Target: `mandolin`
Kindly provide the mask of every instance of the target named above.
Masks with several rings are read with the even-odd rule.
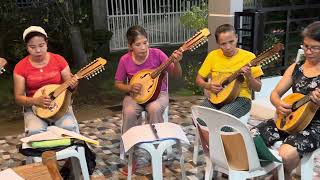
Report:
[[[83,78],[87,78],[88,80],[99,73],[103,70],[104,70],[104,66],[107,62],[105,59],[101,58],[97,58],[97,59],[93,61],[78,71],[71,79],[66,81],[62,84],[52,84],[46,85],[37,90],[33,96],[34,97],[39,97],[43,95],[48,95],[51,99],[52,101],[49,107],[50,108],[44,108],[36,106],[32,106],[32,109],[35,114],[39,117],[43,119],[47,119],[54,120],[58,119],[64,115],[68,110],[68,106],[70,105],[72,92],[66,90],[70,86],[70,82],[74,79],[75,79],[79,80]]]
[[[7,63],[7,61],[5,59],[1,58],[0,59],[0,74],[4,73],[5,71],[5,69],[4,68]]]
[[[241,69],[238,70],[228,77],[224,79],[218,80],[218,84],[219,82],[223,88],[218,94],[210,92],[210,96],[209,100],[214,104],[221,105],[226,104],[231,102],[237,98],[240,92],[240,87],[241,85],[244,80]],[[249,65],[247,66],[251,67],[259,65],[264,66],[272,62],[280,57],[279,53],[283,50],[283,44],[281,43],[276,43],[270,48],[266,50],[248,63],[244,66]]]
[[[171,55],[167,61],[154,70],[150,69],[148,69],[142,70],[138,72],[132,77],[130,81],[130,85],[137,83],[139,83],[142,85],[141,89],[139,93],[131,94],[131,95],[135,101],[139,104],[146,104],[157,99],[158,96],[160,92],[163,78],[165,74],[166,73],[162,73],[174,60],[173,56]],[[180,52],[184,52],[188,50],[192,51],[199,47],[207,41],[207,40],[210,35],[209,29],[205,28],[198,32],[192,37],[185,42],[179,49]]]
[[[313,118],[319,108],[320,107],[313,102],[312,102],[310,97],[309,95],[305,95],[298,93],[293,93],[282,99],[282,100],[288,104],[292,104],[292,111],[289,115],[285,116],[282,114],[278,113],[277,115],[276,124],[277,128],[290,134],[299,132],[305,129],[309,124]]]

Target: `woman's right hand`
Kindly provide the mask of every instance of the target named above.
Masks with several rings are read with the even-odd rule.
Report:
[[[130,93],[131,92],[135,94],[139,94],[141,90],[142,86],[142,84],[138,83],[134,83],[136,84],[132,84],[130,89]]]
[[[44,87],[41,91],[41,93],[42,95],[38,97],[36,97],[34,101],[35,105],[43,108],[49,108],[51,104],[52,101],[50,97],[47,95],[46,90]]]
[[[286,116],[287,115],[291,113],[292,111],[292,105],[290,104],[285,103],[284,101],[280,101],[280,102],[276,108],[278,114],[281,114]]]
[[[49,108],[50,106],[52,101],[49,96],[45,95],[41,95],[41,96],[34,98],[34,104],[39,107],[45,108]]]
[[[223,88],[219,83],[211,82],[205,85],[207,86],[205,88],[212,92],[216,94],[220,92]]]

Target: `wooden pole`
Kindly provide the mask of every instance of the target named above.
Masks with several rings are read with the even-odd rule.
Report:
[[[59,172],[57,165],[56,153],[53,151],[47,151],[43,153],[42,154],[42,163],[47,166],[49,172],[53,180],[63,180],[63,179]]]

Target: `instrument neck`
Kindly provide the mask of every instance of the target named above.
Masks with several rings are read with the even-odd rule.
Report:
[[[247,66],[251,67],[256,66],[260,63],[259,62],[268,57],[269,55],[268,53],[264,53],[255,58],[250,61],[250,62],[243,66],[238,70],[227,78],[227,79],[222,82],[221,84],[223,87],[228,85],[230,83],[236,79],[244,79],[239,77],[243,74],[242,73],[241,69],[242,67]]]
[[[157,77],[171,64],[175,59],[173,55],[171,55],[165,63],[163,63],[151,73],[151,78],[153,79]],[[180,47],[179,50],[181,52],[185,51]]]
[[[62,93],[69,87],[71,86],[71,82],[78,79],[77,75],[74,75],[72,78],[66,81],[53,91],[52,97],[53,96],[55,98],[57,97]]]
[[[302,106],[310,101],[311,101],[310,94],[309,95],[305,95],[304,97],[297,101],[292,105],[292,110],[295,111]]]

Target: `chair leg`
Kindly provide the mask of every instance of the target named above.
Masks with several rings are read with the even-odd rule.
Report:
[[[157,147],[158,148],[155,148],[155,144],[151,143],[143,143],[139,145],[139,147],[145,150],[150,154],[152,163],[152,172],[153,178],[155,180],[161,180],[163,179],[162,166],[162,156],[165,150],[173,145],[177,143],[177,140],[171,140],[170,139],[166,140],[160,141]]]
[[[132,176],[132,168],[133,154],[134,151],[133,148],[130,150],[129,150],[128,165],[128,171],[127,180],[131,180]]]
[[[280,164],[277,168],[278,180],[284,180],[284,169],[283,164]]]
[[[180,141],[178,143],[178,147],[180,155],[180,160],[181,174],[181,178],[182,180],[186,179],[185,167],[184,164],[184,156],[182,151],[182,147]]]
[[[165,122],[169,122],[169,106],[167,106],[163,114],[164,123]],[[168,147],[166,150],[166,151],[168,158],[168,159],[172,156],[173,152],[173,151],[172,147]]]
[[[212,180],[213,174],[213,165],[209,157],[205,156],[206,163],[205,172],[205,180]]]
[[[78,147],[78,149],[79,157],[78,157],[82,173],[84,180],[90,180],[90,178],[89,174],[86,160],[85,155],[85,151],[84,147]]]
[[[195,132],[196,130],[194,143],[193,154],[193,162],[196,166],[197,164],[198,159],[199,147],[199,133],[197,129],[196,128]]]
[[[151,158],[152,164],[152,172],[153,180],[161,180],[163,179],[162,166],[162,155],[158,153],[154,153],[152,156],[152,160]],[[156,167],[158,168],[155,168]]]
[[[57,160],[68,159],[66,158],[71,158],[72,167],[76,167],[76,166],[79,162],[81,170],[82,174],[84,180],[88,180],[90,179],[88,169],[86,160],[85,155],[85,151],[84,147],[79,146],[79,147],[72,146],[60,151],[56,152],[56,154]],[[78,177],[75,178],[79,178],[79,173],[77,173],[77,169],[73,169],[76,170],[74,173],[76,177],[77,175]],[[77,162],[75,159],[76,157],[78,160]]]
[[[301,179],[312,179],[313,175],[314,162],[314,158],[313,154],[310,155],[304,155],[306,156],[301,159]]]

